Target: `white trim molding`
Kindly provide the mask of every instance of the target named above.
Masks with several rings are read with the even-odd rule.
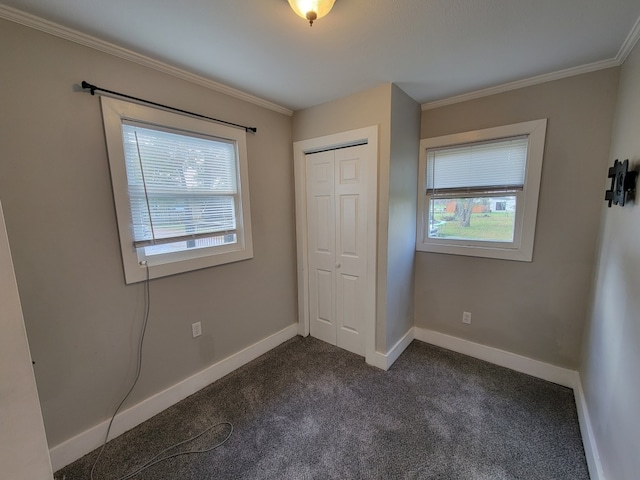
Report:
[[[561,70],[523,79],[474,91],[442,99],[424,103],[421,105],[422,111],[424,111],[493,95],[548,82],[618,66],[621,64],[616,58],[599,61],[588,64]]]
[[[426,102],[421,105],[423,111],[463,102],[505,92],[569,77],[588,73],[608,68],[615,67],[622,65],[640,38],[640,17],[639,17],[625,39],[616,56],[612,58],[544,74],[519,80],[437,100]]]
[[[640,38],[640,16],[636,21],[634,25],[623,43],[616,57],[616,61],[621,65],[623,64],[629,55]]]
[[[576,381],[574,387],[574,393],[582,438],[590,476],[591,480],[606,480],[600,457],[590,416],[588,410],[586,400],[581,382],[580,376],[576,373]]]
[[[110,435],[110,440],[133,428],[166,409],[269,351],[297,335],[297,324],[293,324],[257,342],[162,391],[119,413],[114,420]],[[51,448],[50,453],[53,470],[56,471],[78,459],[102,445],[109,421],[105,420],[91,428]]]
[[[293,111],[289,109],[253,95],[176,67],[92,36],[41,18],[8,6],[0,4],[0,17],[5,19],[70,41],[156,70],[161,72],[187,81],[276,112],[289,116],[293,116]]]
[[[412,327],[386,354],[375,351],[374,362],[370,364],[385,371],[388,370],[404,351],[414,339],[414,327]]]
[[[570,388],[574,388],[576,380],[576,372],[571,370],[498,349],[427,329],[414,327],[414,333],[415,339],[460,353],[520,372]]]

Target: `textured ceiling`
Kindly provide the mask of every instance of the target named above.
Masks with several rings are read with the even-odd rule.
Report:
[[[290,9],[286,0],[0,0],[3,4],[107,41],[294,110],[312,106],[386,82],[395,82],[420,104],[526,78],[615,58],[640,15],[640,0],[337,0],[331,13],[310,27]]]

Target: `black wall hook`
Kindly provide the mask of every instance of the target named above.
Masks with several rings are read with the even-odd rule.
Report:
[[[608,207],[612,207],[612,203],[617,205],[624,206],[628,194],[635,191],[636,180],[639,172],[633,171],[628,171],[629,161],[628,159],[623,162],[620,162],[616,159],[613,166],[608,169],[608,177],[611,178],[611,188],[605,192],[605,201],[608,201]]]

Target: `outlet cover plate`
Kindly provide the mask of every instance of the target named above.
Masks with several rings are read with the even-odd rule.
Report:
[[[192,324],[192,333],[194,339],[202,334],[202,331],[201,322],[197,322]]]

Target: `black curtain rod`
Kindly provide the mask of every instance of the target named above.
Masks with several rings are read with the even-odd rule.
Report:
[[[126,98],[140,102],[185,114],[209,120],[231,126],[243,129],[247,132],[257,133],[257,127],[250,127],[214,118],[169,106],[125,94],[101,88],[84,81],[82,81],[81,85],[83,89],[89,89],[92,96],[97,91],[99,91]]]

